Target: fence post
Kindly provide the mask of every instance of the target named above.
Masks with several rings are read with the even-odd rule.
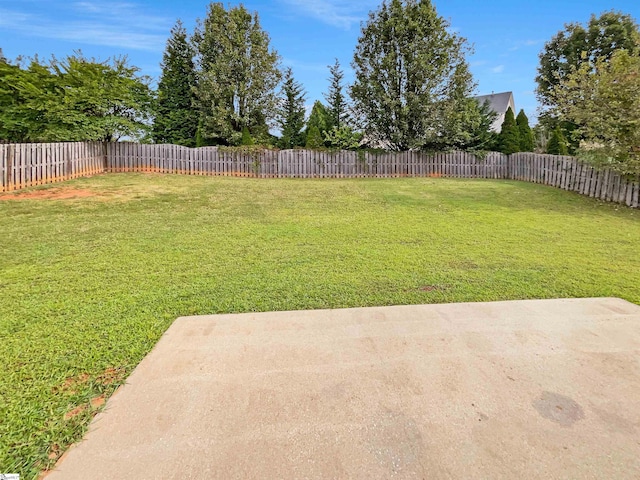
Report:
[[[276,177],[279,179],[282,173],[282,150],[279,150],[277,153],[277,168]]]
[[[108,172],[108,145],[106,141],[102,141],[103,161],[103,173]]]
[[[5,191],[12,191],[14,186],[14,180],[12,171],[13,169],[13,163],[15,155],[15,145],[9,144],[7,149],[6,166],[6,174]]]

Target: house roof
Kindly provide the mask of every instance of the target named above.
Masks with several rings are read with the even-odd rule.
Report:
[[[492,110],[500,114],[504,114],[507,110],[509,106],[511,98],[513,97],[513,93],[509,91],[510,92],[494,93],[487,95],[478,96],[474,97],[481,104],[488,100],[489,105]]]

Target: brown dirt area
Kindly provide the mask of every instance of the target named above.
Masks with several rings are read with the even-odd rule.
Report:
[[[48,199],[54,200],[61,199],[71,199],[93,197],[98,196],[98,192],[86,189],[64,188],[55,187],[57,188],[52,188],[39,190],[21,191],[5,193],[0,194],[0,201],[7,200]]]

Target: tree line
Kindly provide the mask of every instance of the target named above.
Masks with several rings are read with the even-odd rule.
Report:
[[[429,0],[386,0],[364,21],[353,55],[354,82],[347,84],[339,61],[328,67],[328,87],[322,99],[314,102],[310,115],[306,115],[307,94],[290,68],[284,68],[257,14],[241,6],[226,6],[218,1],[209,4],[205,15],[189,33],[179,20],[171,31],[161,62],[162,72],[156,87],[123,57],[100,63],[77,52],[63,60],[10,62],[0,54],[0,139],[13,141],[114,140],[124,137],[144,141],[192,146],[257,144],[262,146],[353,149],[371,147],[395,150],[498,150],[507,153],[530,150],[579,155],[629,173],[640,170],[640,37],[637,23],[629,15],[612,11],[593,18],[585,25],[570,23],[544,46],[537,71],[537,94],[541,107],[538,125],[531,130],[526,114],[508,111],[499,134],[490,132],[495,113],[472,97],[476,87],[466,59],[471,49],[466,39],[453,32]]]

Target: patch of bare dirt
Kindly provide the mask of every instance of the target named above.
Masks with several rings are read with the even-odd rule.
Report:
[[[74,418],[83,413],[87,409],[87,405],[86,404],[82,404],[65,413],[63,418],[66,421],[70,420]]]
[[[118,383],[123,379],[126,374],[126,370],[122,367],[112,367],[108,368],[96,378],[96,382],[100,383],[103,385],[109,385],[113,384]]]
[[[101,395],[99,396],[91,399],[90,401],[90,405],[92,410],[96,410],[103,406],[106,402],[105,395]]]
[[[77,393],[77,387],[87,383],[90,377],[87,373],[83,373],[74,377],[69,377],[59,386],[53,388],[53,393],[66,393],[73,394]]]
[[[434,291],[439,289],[439,287],[437,286],[431,285],[421,286],[420,289],[422,291],[429,292]]]
[[[448,289],[450,287],[447,285],[426,285],[419,287],[419,290],[424,292],[443,291]]]
[[[51,460],[55,460],[60,456],[61,450],[61,448],[57,443],[52,445],[49,452],[48,457]]]
[[[99,196],[98,192],[86,189],[64,188],[51,188],[47,189],[23,191],[19,191],[0,194],[0,201],[7,200],[19,200],[38,199],[47,200],[70,199],[75,199],[93,197]]]

